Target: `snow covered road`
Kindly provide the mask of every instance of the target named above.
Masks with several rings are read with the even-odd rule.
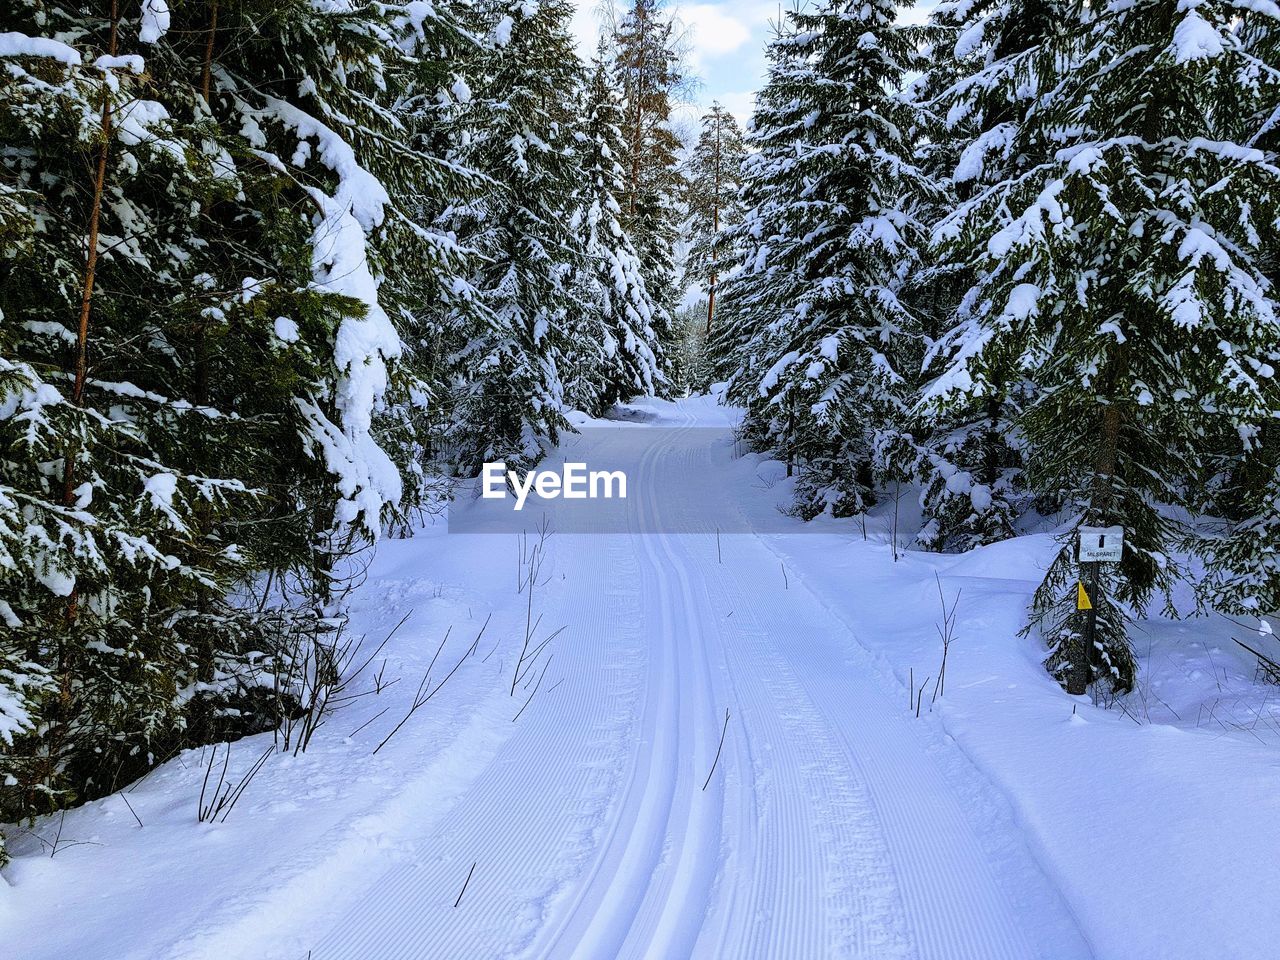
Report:
[[[415,842],[425,858],[397,864],[362,889],[347,891],[312,950],[315,960],[428,957],[655,958],[1068,958],[1089,956],[1069,913],[1008,822],[972,799],[986,789],[952,744],[930,733],[889,690],[848,629],[799,580],[785,577],[780,559],[761,538],[743,534],[717,538],[706,534],[575,535],[554,542],[555,576],[569,586],[545,621],[570,626],[554,657],[563,686],[531,712],[449,814]],[[697,529],[698,491],[714,492],[710,485],[683,484],[692,494],[679,501],[655,494],[681,484],[659,473],[716,476],[728,451],[700,447],[701,432],[686,445],[664,442],[645,452],[632,479],[639,529]],[[723,754],[704,792],[727,710],[730,716]],[[460,888],[471,862],[476,871],[457,909],[449,894]]]

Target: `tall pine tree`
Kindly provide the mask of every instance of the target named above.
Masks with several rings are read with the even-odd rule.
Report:
[[[741,201],[744,211],[740,222],[725,230],[725,245],[731,249],[734,268],[721,284],[724,292],[717,323],[708,344],[713,375],[728,383],[726,398],[747,408],[746,429],[757,442],[765,442],[769,427],[755,401],[756,387],[768,366],[766,359],[774,351],[771,324],[799,295],[799,278],[787,267],[791,249],[805,230],[793,214],[791,194],[794,188],[792,173],[807,130],[805,104],[798,93],[812,80],[809,64],[803,59],[805,45],[788,19],[775,24],[775,34],[766,50],[769,67],[766,82],[759,95],[745,136],[749,151],[743,163]]]
[[[684,81],[674,43],[674,26],[661,0],[635,0],[619,24],[614,36],[614,82],[623,100],[621,165],[623,172],[620,222],[636,246],[648,292],[655,306],[654,328],[661,345],[670,343],[675,333],[671,316],[678,301],[674,249],[678,236],[679,175],[677,166],[680,143],[671,125],[672,97]]]
[[[534,462],[565,426],[565,356],[573,348],[574,278],[583,269],[582,250],[572,226],[572,203],[579,174],[575,114],[583,73],[568,28],[573,9],[563,0],[484,5],[477,11],[489,34],[489,50],[459,123],[457,160],[485,176],[489,182],[469,199],[450,206],[444,222],[479,256],[479,270],[469,279],[480,300],[474,323],[463,328],[459,349],[447,362],[454,376],[454,430],[450,438],[459,460],[472,467],[484,461]]]
[[[733,115],[716,102],[702,118],[700,136],[685,167],[686,180],[685,206],[689,224],[689,248],[685,269],[685,286],[696,283],[707,294],[706,331],[708,336],[713,330],[719,281],[728,261],[725,237],[743,218],[739,197],[742,184],[742,166],[747,154],[741,132]]]
[[[935,12],[928,32],[927,71],[912,85],[922,124],[921,165],[941,188],[929,218],[934,223],[983,187],[1017,176],[1053,150],[1051,145],[1019,141],[1015,135],[1028,102],[1038,96],[1035,85],[1016,82],[1028,58],[1067,13],[1062,4],[1016,0],[985,0],[975,3],[941,5]],[[909,428],[896,436],[887,454],[920,485],[924,520],[917,541],[932,549],[964,550],[1012,535],[1016,518],[1029,501],[1019,436],[1013,424],[1025,395],[1035,387],[1024,372],[1007,370],[986,396],[942,410],[932,404],[917,408]],[[955,323],[962,296],[972,284],[972,269],[943,246],[928,251],[913,297],[927,342],[937,346]],[[927,375],[940,374],[946,355],[937,348],[926,353]]]
[[[913,111],[898,94],[906,74],[919,66],[915,30],[895,25],[896,4],[831,2],[809,12],[791,14],[795,32],[782,38],[796,68],[786,76],[789,112],[800,115],[784,171],[792,185],[785,212],[788,238],[777,265],[794,276],[794,292],[763,327],[753,329],[748,350],[764,375],[736,386],[735,395],[744,399],[788,458],[802,463],[797,508],[806,517],[829,510],[841,516],[863,511],[874,499],[875,474],[882,432],[902,420],[910,399],[910,382],[903,373],[917,363],[916,321],[899,294],[916,260],[924,232],[915,209],[932,187],[912,162]]]
[[[390,317],[398,289],[380,282],[390,264],[411,256],[439,287],[453,289],[442,239],[413,223],[402,200],[440,165],[403,143],[404,125],[394,110],[403,91],[446,77],[441,42],[457,33],[444,9],[320,8],[304,0],[240,3],[105,2],[89,6],[21,0],[0,14],[0,136],[0,450],[0,620],[0,806],[3,820],[113,789],[185,743],[269,725],[272,673],[299,652],[292,642],[325,623],[334,563],[344,550],[375,537],[402,497],[401,472],[412,452],[385,429],[396,392],[401,341]],[[300,587],[304,603],[260,611],[231,597],[262,582]]]
[[[574,353],[570,365],[567,393],[572,404],[598,415],[614,403],[641,394],[652,394],[660,380],[657,339],[653,326],[655,308],[646,287],[638,255],[620,223],[622,181],[620,124],[622,112],[601,46],[584,93],[583,120],[577,143],[581,173],[573,223],[583,263],[579,272]]]

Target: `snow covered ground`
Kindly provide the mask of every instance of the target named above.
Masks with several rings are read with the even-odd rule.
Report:
[[[1065,696],[1042,670],[1038,642],[1017,636],[1026,602],[1053,544],[1044,532],[956,557],[892,549],[887,504],[867,522],[778,520],[790,492],[781,465],[698,440],[731,415],[707,399],[635,404],[617,428],[662,438],[635,460],[632,533],[550,535],[533,597],[517,587],[536,536],[446,534],[441,526],[381,545],[353,607],[354,626],[376,644],[410,613],[374,664],[392,684],[334,713],[303,755],[271,755],[223,824],[195,822],[208,751],[187,751],[124,792],[10,833],[15,856],[0,885],[0,945],[17,960],[81,957],[193,960],[470,958],[812,960],[823,958],[1213,960],[1271,958],[1280,939],[1280,734],[1273,697],[1221,621],[1152,622],[1137,636],[1144,687],[1111,710]],[[794,532],[716,535],[704,519],[728,505],[771,530],[794,522]],[[405,714],[438,648],[430,689],[457,664],[457,671],[375,756],[373,751]],[[532,646],[556,634],[512,693],[528,618],[540,618]],[[271,743],[269,734],[234,744],[229,777],[235,782]],[[944,689],[935,699],[944,603],[957,605]],[[924,690],[917,716],[908,682]],[[685,497],[645,495],[681,486]]]

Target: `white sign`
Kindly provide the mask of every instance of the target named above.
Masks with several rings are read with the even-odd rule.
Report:
[[[1078,559],[1082,562],[1118,562],[1122,559],[1123,548],[1124,528],[1120,526],[1102,527],[1082,527],[1079,528],[1080,539]]]

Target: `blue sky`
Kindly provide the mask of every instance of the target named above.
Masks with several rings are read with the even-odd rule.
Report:
[[[671,9],[682,29],[690,67],[702,82],[695,92],[696,101],[681,112],[694,118],[715,100],[721,102],[745,124],[751,113],[754,93],[762,84],[766,67],[764,48],[771,34],[770,25],[791,2],[781,3],[777,0],[708,0],[693,2],[674,0]],[[584,55],[594,54],[602,13],[599,0],[575,0],[578,7],[574,25]],[[913,21],[923,20],[926,10],[936,4],[936,0],[925,0],[906,14]]]

